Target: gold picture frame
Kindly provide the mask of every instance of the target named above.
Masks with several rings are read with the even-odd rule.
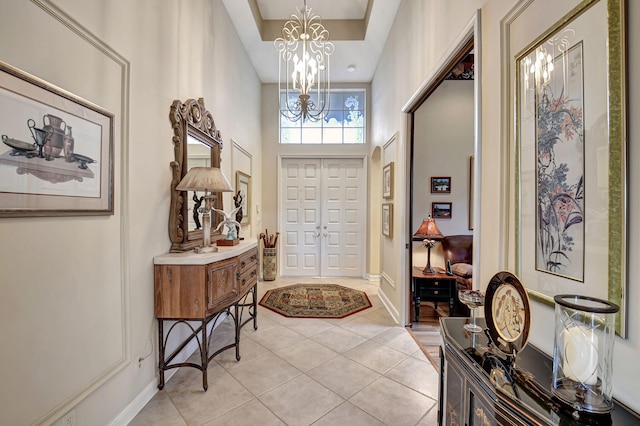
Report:
[[[251,220],[251,176],[248,174],[241,171],[236,171],[236,179],[235,192],[234,197],[236,197],[239,191],[242,198],[241,204],[243,217],[240,223],[243,225],[249,224]]]
[[[390,161],[383,169],[383,180],[382,184],[383,188],[383,199],[392,199],[394,195],[394,190],[393,192],[394,184],[394,163]]]
[[[382,215],[381,219],[382,229],[382,234],[389,238],[393,237],[393,203],[384,203],[382,206]]]
[[[504,23],[503,29],[509,42],[505,60],[509,63],[509,94],[511,132],[514,147],[516,188],[515,216],[516,272],[526,286],[531,300],[550,306],[554,305],[553,296],[562,293],[580,294],[607,300],[620,306],[616,321],[616,333],[625,338],[627,334],[626,294],[627,290],[627,162],[625,0],[583,0],[551,5],[544,2],[528,3]],[[553,157],[552,167],[592,170],[597,173],[584,173],[570,182],[558,182],[573,206],[567,215],[566,206],[544,210],[550,212],[547,216],[538,212],[552,199],[544,194],[556,194],[556,190],[550,191],[540,160]],[[544,229],[550,224],[560,233],[552,239],[555,245],[559,238],[570,243],[573,252],[561,257],[574,256],[569,270],[555,265],[562,260],[546,259],[540,243]],[[561,99],[569,99],[575,103],[563,109],[579,111],[578,118],[568,120],[579,125],[558,130],[560,138],[546,138],[549,128],[540,121],[545,119],[545,113],[564,110],[553,106]],[[577,161],[569,155],[559,156],[553,149],[560,149],[556,139],[575,139],[576,135],[581,139],[583,158]],[[528,24],[530,16],[538,15],[543,8],[546,12],[549,28],[537,35]],[[579,234],[564,236],[569,223]],[[545,84],[552,88],[551,94],[545,93]],[[546,174],[556,179],[564,173]],[[573,84],[575,94],[568,95]],[[586,232],[586,228],[603,232]],[[554,223],[548,219],[552,218],[563,223]]]

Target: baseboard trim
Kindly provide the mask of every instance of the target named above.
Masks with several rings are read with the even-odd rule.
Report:
[[[143,390],[113,421],[108,424],[111,426],[124,426],[128,425],[143,408],[148,404],[158,391],[157,385],[158,385],[157,379],[155,379],[147,385]]]
[[[398,311],[394,308],[392,303],[389,300],[382,289],[379,289],[378,294],[378,296],[382,303],[390,314],[397,324],[402,324],[402,322],[398,319],[400,319],[400,315]]]
[[[126,426],[134,419],[159,391],[158,387],[158,377],[156,376],[127,406],[120,414],[109,423],[109,426]],[[172,363],[180,363],[184,362],[195,352],[199,350],[199,346],[196,339],[192,339],[183,350],[176,357]],[[165,384],[170,380],[175,373],[177,373],[178,369],[165,370]],[[216,327],[222,323],[226,317],[226,313],[219,321],[213,321],[209,326],[208,334],[212,333],[214,322]]]
[[[380,275],[367,274],[365,275],[365,279],[367,279],[369,281],[375,282],[379,284],[381,276]]]

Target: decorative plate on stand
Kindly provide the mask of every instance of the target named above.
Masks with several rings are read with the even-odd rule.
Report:
[[[528,296],[524,287],[516,276],[506,271],[501,271],[493,276],[486,290],[485,303],[485,316],[489,333],[493,342],[499,350],[508,355],[513,356],[524,348],[527,342],[530,326],[530,306]]]

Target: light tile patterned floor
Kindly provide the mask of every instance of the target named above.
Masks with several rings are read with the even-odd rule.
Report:
[[[269,289],[295,283],[336,283],[367,292],[373,307],[343,319],[290,319],[259,306],[257,332],[249,324],[243,328],[240,345],[241,361],[236,361],[233,348],[219,355],[210,363],[208,370],[209,390],[203,391],[200,371],[192,368],[180,368],[130,424],[135,426],[150,425],[347,425],[436,425],[438,382],[437,362],[427,358],[408,330],[395,324],[375,293],[378,288],[366,280],[350,279],[328,279],[282,278],[272,282],[258,282],[259,299]],[[437,345],[437,328],[414,327],[414,335]],[[214,332],[214,338],[221,341],[232,337],[232,328],[225,322]],[[437,356],[437,349],[426,349]]]

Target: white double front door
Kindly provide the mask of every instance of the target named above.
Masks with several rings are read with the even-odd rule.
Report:
[[[281,163],[280,186],[279,190],[280,208],[281,253],[280,258],[281,274],[288,276],[339,276],[362,277],[365,259],[366,186],[366,176],[363,158],[282,158]]]

